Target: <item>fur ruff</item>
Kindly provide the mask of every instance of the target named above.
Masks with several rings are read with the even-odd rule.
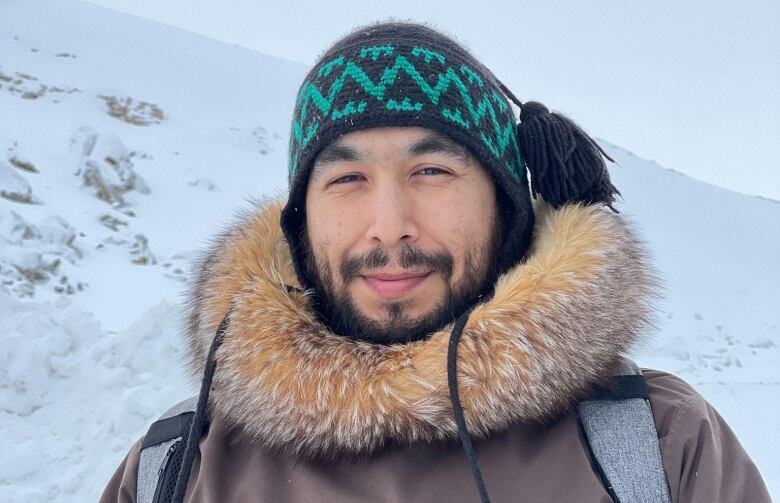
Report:
[[[229,327],[218,352],[213,394],[210,398],[211,414],[218,414],[264,447],[310,457],[369,454],[387,444],[456,439],[458,434],[447,389],[446,356],[451,324],[419,342],[386,346],[356,341],[335,335],[316,320],[305,293],[286,288],[297,283],[289,251],[278,223],[282,202],[263,202],[219,238],[201,262],[198,277],[190,292],[187,331],[192,349],[192,371],[201,374],[209,346],[222,317],[232,308]],[[499,278],[493,298],[473,309],[459,344],[458,376],[461,399],[470,433],[478,439],[508,427],[512,422],[546,421],[562,413],[596,383],[603,383],[617,362],[651,324],[659,285],[643,248],[623,218],[597,206],[566,205],[557,210],[545,205],[537,207],[533,242],[527,259]]]

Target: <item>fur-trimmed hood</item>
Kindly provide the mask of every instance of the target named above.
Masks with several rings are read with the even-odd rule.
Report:
[[[210,413],[220,415],[262,446],[311,457],[372,453],[382,445],[458,438],[447,386],[447,345],[452,326],[444,327],[425,340],[399,345],[378,345],[337,336],[320,323],[309,305],[307,294],[287,287],[298,284],[279,222],[282,202],[265,202],[220,237],[203,260],[190,296],[187,333],[192,347],[192,370],[200,374],[217,327],[230,310],[229,325],[217,355]],[[596,206],[567,205],[555,211],[546,205],[537,207],[534,235],[527,260],[499,277],[493,297],[471,312],[459,345],[458,376],[460,396],[469,430],[477,439],[506,428],[515,421],[543,421],[557,416],[610,374],[620,355],[633,345],[649,325],[658,285],[644,250],[622,217]]]

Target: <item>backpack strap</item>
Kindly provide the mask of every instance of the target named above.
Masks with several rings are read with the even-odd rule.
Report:
[[[183,401],[166,411],[156,422],[152,423],[142,443],[139,463],[137,483],[137,503],[165,503],[169,501],[173,490],[171,482],[175,482],[189,430],[197,403],[197,397],[192,397]]]
[[[602,478],[610,495],[616,503],[671,503],[671,497],[661,458],[659,442],[645,381],[637,365],[624,357],[611,385],[596,388],[593,397],[577,403],[578,413],[595,466]]]

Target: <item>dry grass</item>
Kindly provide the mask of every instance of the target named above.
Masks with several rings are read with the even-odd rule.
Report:
[[[33,173],[39,173],[39,170],[35,166],[35,165],[28,161],[13,156],[8,159],[8,162],[15,167],[21,170],[27,171]]]
[[[41,83],[37,77],[23,72],[16,72],[12,75],[0,72],[0,87],[12,94],[26,100],[37,100],[47,95],[59,94],[60,93],[71,94],[81,92],[81,89],[67,87],[51,86]],[[54,103],[59,100],[53,99]]]
[[[100,95],[99,98],[103,100],[107,107],[109,116],[130,124],[138,126],[149,126],[161,123],[165,117],[163,110],[156,104],[144,101],[135,100],[131,97],[123,97]]]

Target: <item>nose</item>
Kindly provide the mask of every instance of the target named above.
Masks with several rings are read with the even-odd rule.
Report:
[[[415,221],[415,207],[412,198],[408,197],[403,188],[391,183],[387,183],[377,187],[373,192],[370,203],[365,209],[371,219],[366,236],[374,246],[381,245],[390,248],[403,243],[414,243],[419,237],[419,231]]]

